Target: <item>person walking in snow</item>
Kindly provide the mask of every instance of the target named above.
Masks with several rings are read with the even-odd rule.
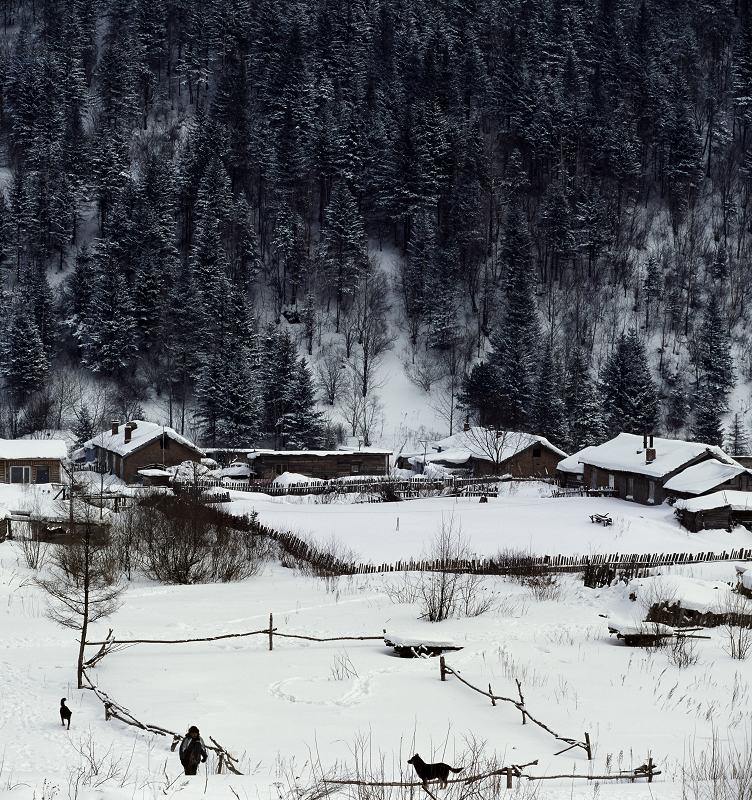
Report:
[[[204,763],[207,759],[207,754],[205,746],[198,729],[195,725],[191,725],[179,748],[179,756],[186,775],[196,775],[199,763]]]

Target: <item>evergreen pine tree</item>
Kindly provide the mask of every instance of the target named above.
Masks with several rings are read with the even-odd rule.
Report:
[[[540,365],[535,395],[531,427],[534,432],[545,437],[555,445],[561,448],[566,448],[569,444],[569,434],[566,415],[566,409],[562,395],[563,391],[561,372],[556,363],[552,346],[549,341],[544,351]]]
[[[750,454],[750,446],[748,433],[744,425],[743,419],[739,413],[735,413],[725,439],[725,448],[728,453],[733,456],[745,456]]]
[[[653,431],[658,421],[658,399],[655,385],[650,375],[645,349],[635,329],[630,329],[627,334],[622,334],[614,351],[604,367],[600,382],[603,407],[609,432],[613,435],[619,432],[639,434]]]
[[[3,350],[2,369],[6,385],[13,403],[17,407],[24,405],[32,393],[42,388],[49,369],[49,363],[35,319],[23,297],[16,297],[15,310],[7,332]]]
[[[568,364],[564,393],[565,406],[568,413],[569,437],[572,449],[576,451],[588,446],[600,444],[606,439],[607,431],[603,413],[595,387],[589,371],[585,355],[581,348],[576,348]]]

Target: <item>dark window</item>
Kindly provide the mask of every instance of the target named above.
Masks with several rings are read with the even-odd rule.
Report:
[[[357,474],[361,472],[361,464],[359,463],[353,463],[350,468],[351,474]]]
[[[10,483],[30,483],[31,479],[31,468],[27,466],[10,466]]]
[[[281,464],[276,464],[275,467],[275,473],[280,476],[283,472],[283,465]]]
[[[40,466],[42,465],[36,467],[36,483],[50,483],[50,470],[49,466]]]
[[[540,458],[541,456],[541,446],[539,445],[534,445],[533,448],[533,458]]]

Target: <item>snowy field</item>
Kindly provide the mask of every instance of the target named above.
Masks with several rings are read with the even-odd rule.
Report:
[[[134,646],[106,657],[92,673],[93,680],[140,719],[182,732],[194,723],[240,758],[244,777],[204,774],[186,779],[168,741],[103,719],[102,707],[91,692],[74,690],[75,633],[58,628],[44,617],[44,600],[19,562],[16,544],[0,543],[0,627],[3,633],[0,660],[0,795],[15,798],[155,798],[160,797],[283,798],[294,784],[304,789],[312,768],[353,770],[356,756],[383,762],[386,779],[398,779],[412,753],[457,764],[467,757],[469,741],[484,742],[485,753],[506,764],[538,760],[537,774],[584,773],[603,774],[641,765],[650,753],[664,773],[651,785],[562,780],[522,785],[502,798],[678,799],[696,786],[681,775],[716,739],[749,748],[752,669],[726,655],[722,630],[697,643],[699,662],[680,671],[670,663],[667,652],[626,648],[608,636],[605,614],[638,621],[645,609],[628,599],[626,587],[586,590],[576,576],[563,577],[556,596],[538,601],[525,586],[499,579],[487,580],[484,591],[495,594],[495,608],[485,615],[433,624],[419,620],[418,604],[390,599],[389,587],[402,587],[403,576],[369,576],[328,581],[303,576],[274,565],[239,585],[161,586],[142,581],[130,585],[119,613],[96,626],[91,638],[101,638],[111,626],[118,637],[183,638],[263,628],[271,611],[280,631],[320,636],[395,634],[453,640],[464,648],[446,658],[470,682],[510,697],[516,694],[515,678],[520,679],[529,710],[562,735],[580,739],[588,730],[595,746],[591,765],[580,750],[553,756],[563,746],[533,724],[521,726],[519,711],[504,702],[495,707],[451,677],[441,683],[437,659],[400,660],[378,641],[319,643],[277,638],[271,653],[264,636],[209,643]],[[88,786],[74,786],[77,767],[93,751],[101,771]],[[693,576],[732,581],[735,565],[726,563],[691,568]],[[65,695],[74,714],[70,733],[60,727],[56,708]]]
[[[550,498],[550,487],[540,483],[511,483],[503,485],[502,494],[497,498],[489,497],[487,504],[480,504],[477,498],[431,498],[379,504],[321,504],[319,496],[275,497],[234,492],[228,509],[237,514],[257,512],[262,523],[279,530],[286,530],[324,545],[334,540],[351,551],[363,562],[393,562],[427,555],[442,521],[453,519],[455,528],[460,529],[472,554],[489,557],[503,550],[520,550],[537,554],[564,555],[603,553],[693,552],[728,550],[741,547],[752,548],[752,534],[742,527],[730,534],[722,530],[691,533],[681,526],[668,505],[650,507],[609,498]],[[610,513],[614,525],[605,527],[591,523],[589,516],[594,513]]]

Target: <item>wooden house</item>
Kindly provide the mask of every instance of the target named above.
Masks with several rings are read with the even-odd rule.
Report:
[[[18,439],[14,440],[0,440],[0,483],[31,484],[59,483],[61,479],[61,464],[67,457],[67,447],[65,441],[50,439]]]
[[[436,466],[452,473],[477,477],[501,475],[511,475],[515,477],[554,477],[558,463],[568,454],[551,444],[545,437],[513,431],[498,431],[477,426],[469,426],[465,430],[429,445],[425,454],[412,455],[407,460],[415,471],[422,472],[429,466]]]
[[[728,490],[730,491],[718,491],[708,495],[686,499],[678,499],[675,504],[675,512],[682,525],[691,531],[695,532],[707,529],[731,529],[738,523],[752,528],[752,493],[740,491]]]
[[[113,422],[110,431],[99,434],[84,445],[85,460],[94,462],[100,470],[113,474],[129,483],[139,480],[139,470],[156,467],[174,466],[186,461],[200,461],[205,455],[197,446],[170,427],[141,420],[133,420],[124,424]]]
[[[368,447],[357,450],[338,450],[328,451],[306,450],[269,450],[261,449],[249,452],[247,456],[255,479],[272,479],[284,473],[294,473],[313,478],[324,479],[340,478],[360,475],[367,476],[385,476],[389,474],[392,451]]]
[[[586,488],[611,490],[616,497],[644,504],[660,504],[673,493],[665,487],[672,478],[692,466],[714,458],[723,464],[737,464],[718,447],[701,443],[622,433],[605,443],[592,448],[580,458],[583,464],[583,483]]]

